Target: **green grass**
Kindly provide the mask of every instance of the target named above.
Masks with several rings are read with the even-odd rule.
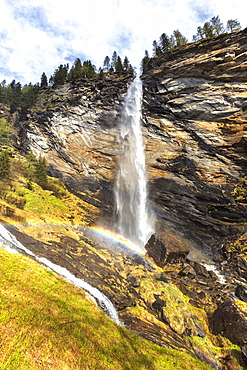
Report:
[[[198,359],[183,352],[159,347],[131,333],[124,328],[117,325],[111,320],[79,289],[68,283],[51,271],[24,256],[10,254],[4,250],[0,250],[0,274],[1,278],[0,291],[0,369],[5,370],[20,369],[18,370],[43,369],[61,370],[86,369],[115,370],[122,369],[137,370],[144,369],[153,370],[176,369],[205,370],[210,368]]]

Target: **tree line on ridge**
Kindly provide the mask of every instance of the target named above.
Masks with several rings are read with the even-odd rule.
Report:
[[[209,38],[220,35],[224,33],[235,32],[241,30],[241,26],[237,19],[235,20],[228,20],[225,28],[223,24],[220,20],[219,16],[213,16],[210,21],[204,23],[204,25],[197,27],[197,33],[193,37],[193,42],[197,42],[205,38]],[[185,45],[188,43],[188,40],[178,29],[173,31],[173,34],[169,36],[163,32],[158,41],[154,40],[152,45],[153,47],[153,53],[152,57],[158,57],[167,51],[175,49]],[[147,50],[145,50],[145,54],[142,60],[141,64],[143,70],[150,59],[149,54]]]

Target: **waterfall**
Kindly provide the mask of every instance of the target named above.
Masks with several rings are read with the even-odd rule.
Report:
[[[0,226],[0,245],[6,250],[11,253],[18,253],[18,249],[25,251],[27,254],[50,269],[62,276],[69,282],[86,291],[89,297],[104,310],[109,317],[114,320],[117,324],[122,325],[121,321],[120,321],[116,310],[111,301],[101,292],[97,288],[93,287],[82,279],[76,277],[69,271],[65,268],[58,265],[52,262],[45,258],[38,257],[31,251],[25,247],[17,240],[15,236],[10,233],[1,223]]]
[[[118,164],[119,166],[115,186],[116,216],[117,216],[116,227],[118,233],[122,236],[141,248],[144,253],[145,251],[144,246],[150,236],[154,230],[147,201],[147,179],[145,165],[145,157],[141,126],[142,112],[142,83],[139,77],[136,77],[129,87],[119,123],[119,138],[120,152]]]

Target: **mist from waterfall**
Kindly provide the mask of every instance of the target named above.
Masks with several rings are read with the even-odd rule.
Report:
[[[147,199],[147,178],[145,164],[145,155],[142,137],[141,120],[142,122],[142,83],[140,78],[136,77],[129,87],[119,123],[119,138],[120,152],[118,164],[119,166],[115,186],[116,216],[117,216],[116,225],[116,231],[123,237],[142,248],[143,252],[145,251],[144,247],[148,239],[154,230],[154,227]]]

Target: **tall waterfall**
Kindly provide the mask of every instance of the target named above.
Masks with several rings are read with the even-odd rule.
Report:
[[[147,179],[145,165],[145,157],[141,126],[142,110],[141,112],[142,98],[142,83],[139,77],[136,77],[129,87],[127,94],[120,121],[119,138],[120,149],[119,162],[119,167],[115,187],[115,194],[117,218],[116,227],[117,231],[123,237],[129,240],[140,247],[143,252],[145,251],[144,246],[154,229],[149,217],[150,213],[147,201]]]

